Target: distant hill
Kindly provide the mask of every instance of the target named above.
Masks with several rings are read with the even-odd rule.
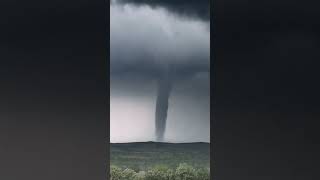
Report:
[[[136,143],[110,143],[111,157],[111,165],[115,165],[119,167],[125,168],[129,168],[137,170],[145,170],[152,167],[160,165],[164,165],[174,169],[177,166],[181,163],[186,163],[194,166],[195,167],[206,167],[206,168],[210,166],[210,143],[168,143],[146,142],[138,142]]]

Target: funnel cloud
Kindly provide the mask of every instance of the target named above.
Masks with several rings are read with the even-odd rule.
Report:
[[[209,20],[205,14],[209,13],[202,2],[200,6],[196,6],[196,2],[192,1],[193,5],[182,2],[166,1],[154,1],[150,3],[146,1],[123,1],[110,2],[110,36],[111,114],[111,142],[146,141],[172,141],[176,142],[197,141],[210,141],[209,97],[210,51],[210,29]]]
[[[160,77],[158,81],[158,88],[156,104],[155,122],[156,126],[156,140],[159,142],[163,141],[166,126],[167,114],[168,110],[170,93],[172,88],[172,82],[170,78],[170,67],[167,67],[164,71]]]

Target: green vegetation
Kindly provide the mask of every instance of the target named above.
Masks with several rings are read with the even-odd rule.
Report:
[[[210,147],[209,143],[181,143],[177,144],[169,143],[143,142],[141,143],[130,143],[110,144],[110,148],[111,152],[110,156],[111,158],[111,165],[113,165],[123,169],[131,169],[137,172],[141,171],[145,171],[150,168],[154,168],[158,166],[164,165],[171,169],[176,169],[180,163],[186,163],[196,168],[210,168]]]
[[[167,143],[145,142],[143,143],[131,143],[111,144],[111,165],[110,179],[113,180],[209,180],[210,168],[210,145],[207,143],[181,143],[179,144]]]
[[[122,169],[118,167],[114,166],[111,166],[111,170],[110,179],[113,180],[209,180],[210,178],[210,170],[205,168],[201,168],[197,169],[187,164],[183,163],[179,165],[178,165],[176,169],[174,169],[174,170],[164,166],[159,166],[149,169],[145,171],[141,171],[137,172],[131,169],[125,168],[127,169]]]

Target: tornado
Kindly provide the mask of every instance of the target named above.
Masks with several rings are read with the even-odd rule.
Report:
[[[156,103],[155,120],[156,138],[157,142],[161,142],[164,140],[164,136],[166,127],[167,115],[169,105],[169,101],[170,93],[172,89],[172,80],[170,76],[170,69],[166,68],[162,73],[158,79],[158,87]]]

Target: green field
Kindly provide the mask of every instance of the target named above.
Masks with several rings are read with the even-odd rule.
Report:
[[[196,168],[210,168],[210,143],[177,143],[179,144],[170,143],[140,142],[142,143],[127,143],[111,144],[111,165],[116,166],[122,168],[128,168],[132,169],[136,171],[143,171],[159,166],[165,166],[174,169],[178,167],[180,163],[185,163],[192,166]]]

